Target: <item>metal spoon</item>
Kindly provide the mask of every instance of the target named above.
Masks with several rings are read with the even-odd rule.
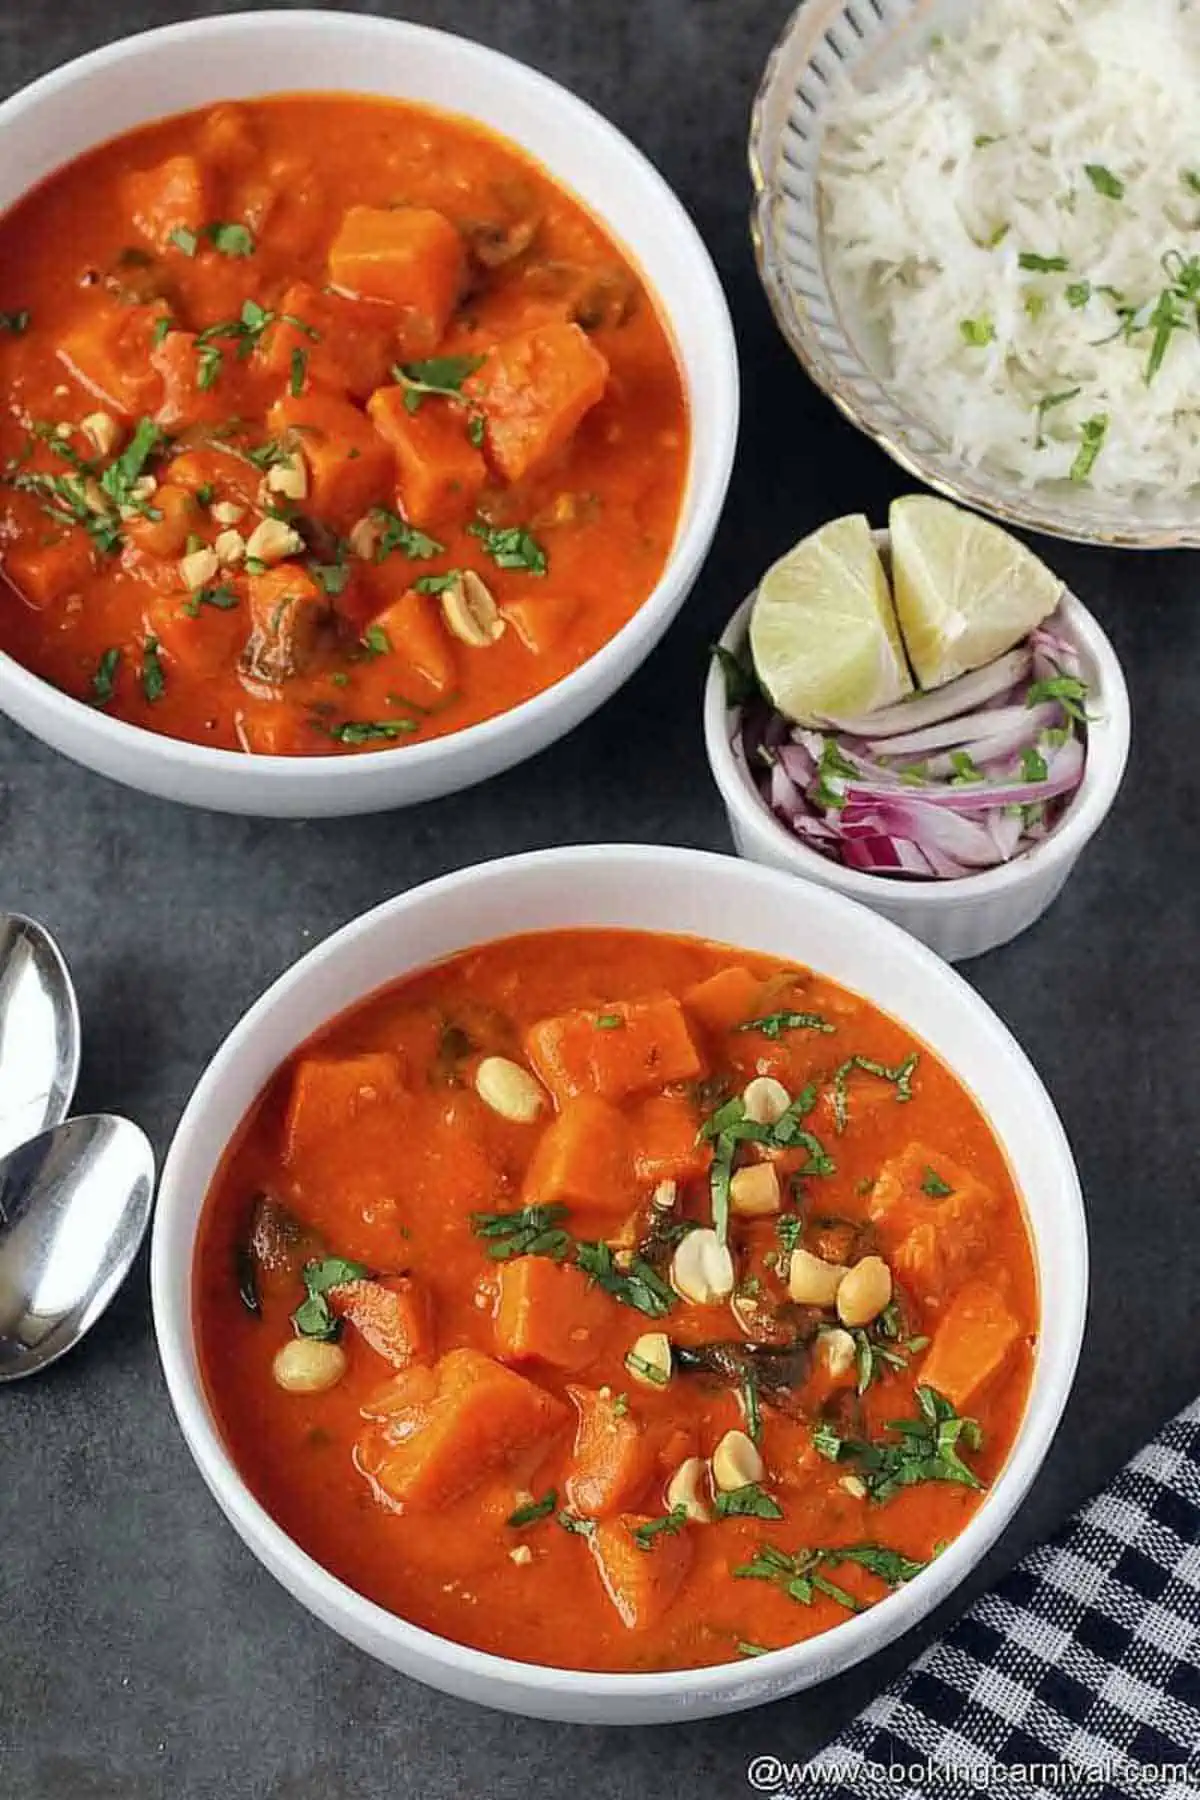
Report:
[[[0,1161],[0,1382],[15,1380],[43,1369],[73,1347],[100,1317],[127,1273],[143,1237],[150,1215],[155,1175],[154,1152],[142,1131],[129,1121],[110,1115],[93,1115],[70,1120],[18,1147]]]
[[[0,1158],[29,1138],[62,1122],[69,1110],[77,1079],[80,1053],[80,1022],[75,993],[64,959],[50,934],[36,922],[20,914],[0,914]]]

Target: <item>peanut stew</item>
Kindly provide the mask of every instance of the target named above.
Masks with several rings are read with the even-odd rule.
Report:
[[[199,1356],[210,1401],[242,1477],[283,1528],[327,1569],[384,1607],[461,1644],[548,1665],[625,1672],[713,1664],[787,1645],[832,1627],[916,1576],[971,1519],[1009,1453],[1024,1410],[1035,1349],[1039,1301],[1029,1235],[1003,1152],[972,1098],[930,1051],[870,1003],[803,969],[686,937],[578,929],[503,940],[462,954],[387,989],[336,1022],[277,1074],[227,1154],[202,1216],[194,1279]]]
[[[424,107],[363,97],[300,95],[213,107],[131,132],[58,171],[0,222],[0,649],[63,690],[140,726],[200,744],[267,754],[318,754],[397,746],[458,730],[517,705],[580,666],[629,620],[657,584],[673,543],[688,459],[688,416],[680,370],[651,293],[600,224],[522,150],[471,122]]]

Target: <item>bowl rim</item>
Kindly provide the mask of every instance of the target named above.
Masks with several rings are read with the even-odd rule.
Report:
[[[810,380],[834,404],[838,411],[904,471],[944,497],[1003,522],[1067,541],[1113,549],[1163,550],[1200,547],[1200,522],[1130,523],[1106,527],[1079,525],[1037,503],[1038,486],[1022,487],[1016,478],[999,472],[991,476],[994,487],[981,486],[968,463],[959,458],[953,476],[878,417],[873,401],[859,397],[817,351],[802,306],[793,303],[778,251],[774,218],[776,145],[767,130],[768,103],[792,41],[812,16],[844,8],[842,0],[797,0],[768,56],[751,107],[746,154],[752,189],[749,232],[758,275],[777,326]],[[872,378],[889,396],[896,412],[932,435],[933,426],[896,400],[884,378],[871,369]],[[835,22],[822,17],[818,25]],[[898,29],[912,22],[909,15]],[[954,455],[947,445],[942,454]]]
[[[539,1697],[597,1702],[672,1701],[714,1711],[791,1691],[820,1663],[832,1635],[842,1650],[835,1667],[812,1675],[813,1682],[841,1672],[901,1635],[952,1593],[1009,1524],[1045,1461],[1072,1388],[1084,1333],[1088,1293],[1088,1240],[1082,1190],[1068,1139],[1052,1099],[1024,1050],[996,1013],[951,966],[897,925],[829,888],[803,883],[803,902],[886,942],[966,1010],[971,1027],[1024,1088],[1039,1117],[1037,1129],[1061,1169],[1067,1274],[1054,1302],[1067,1331],[1054,1363],[1036,1360],[1022,1420],[1010,1450],[979,1509],[941,1555],[911,1582],[829,1632],[746,1661],[632,1674],[577,1670],[513,1659],[454,1642],[387,1610],[329,1572],[291,1537],[252,1494],[226,1447],[204,1393],[192,1331],[191,1277],[202,1197],[190,1230],[184,1300],[177,1304],[179,1276],[167,1242],[174,1215],[194,1203],[179,1171],[203,1147],[209,1097],[232,1080],[239,1058],[296,990],[321,975],[351,944],[386,927],[396,932],[409,911],[434,906],[462,889],[543,871],[556,878],[567,867],[585,877],[617,863],[687,882],[719,874],[752,894],[772,889],[796,903],[795,879],[785,873],[712,852],[651,845],[571,845],[500,858],[449,873],[376,905],[340,927],[280,975],[236,1022],[202,1073],[179,1121],[162,1171],[150,1253],[150,1285],[155,1336],[170,1400],[189,1450],[211,1494],[250,1550],[314,1615],[356,1643],[359,1631],[407,1653],[410,1673],[437,1684],[431,1671],[478,1690],[473,1697],[522,1710],[513,1693],[527,1695],[534,1717]],[[746,1698],[750,1668],[774,1678],[775,1688]],[[276,1069],[299,1046],[293,1043],[274,1064]],[[1048,1288],[1042,1278],[1039,1324]],[[360,1003],[366,992],[327,1015]],[[241,1119],[257,1097],[247,1095]]]
[[[180,771],[226,783],[253,768],[256,779],[276,791],[319,777],[323,784],[341,788],[389,785],[378,771],[408,768],[414,777],[448,760],[484,759],[510,736],[545,725],[547,716],[584,703],[591,688],[607,692],[622,684],[670,624],[703,562],[727,496],[737,444],[740,410],[740,371],[732,316],[712,257],[684,203],[643,150],[585,98],[527,63],[471,37],[399,18],[355,13],[354,30],[402,47],[407,42],[436,43],[493,70],[499,80],[524,84],[532,104],[549,95],[627,164],[646,192],[646,207],[662,216],[670,213],[688,261],[697,304],[709,313],[714,331],[713,368],[703,386],[692,382],[678,350],[674,323],[652,283],[646,282],[671,341],[688,407],[690,434],[687,476],[674,538],[656,583],[629,619],[582,664],[513,707],[439,738],[341,757],[253,755],[172,737],[109,715],[60,689],[0,649],[0,710],[9,713],[10,694],[25,708],[112,751],[152,758],[162,772]],[[233,35],[261,44],[262,32],[294,32],[299,26],[345,29],[345,14],[309,6],[294,11],[248,10],[187,19],[127,34],[50,69],[0,102],[0,133],[23,115],[70,101],[74,90],[105,69],[165,45],[199,57],[210,40]],[[580,200],[640,272],[640,258],[598,209]],[[697,454],[701,430],[720,446],[706,470]],[[518,143],[517,148],[559,179],[545,161]],[[93,148],[122,134],[127,127],[95,140]],[[13,206],[35,189],[39,182],[23,188]],[[392,783],[407,785],[393,772]]]
[[[904,903],[906,911],[943,908],[1012,893],[1062,867],[1069,869],[1105,820],[1119,792],[1129,752],[1132,722],[1129,695],[1120,661],[1096,618],[1064,583],[1060,603],[1067,632],[1097,667],[1103,710],[1089,725],[1083,776],[1065,811],[1049,835],[1010,861],[968,875],[941,880],[900,880],[846,867],[800,841],[774,815],[746,777],[732,752],[729,707],[719,664],[714,657],[706,679],[703,704],[703,730],[710,771],[727,810],[800,874],[871,906],[888,897]],[[745,644],[757,588],[744,599],[721,634],[720,646],[736,654]]]

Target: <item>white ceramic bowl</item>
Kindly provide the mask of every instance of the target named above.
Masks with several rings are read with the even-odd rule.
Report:
[[[201,19],[128,38],[57,69],[0,105],[0,212],[53,170],[91,147],[144,122],[223,99],[290,91],[361,92],[434,104],[483,122],[525,148],[602,220],[640,269],[668,320],[684,376],[693,430],[687,484],[675,542],[661,580],[633,618],[595,655],[563,680],[504,714],[441,739],[354,757],[254,757],[176,741],[128,724],[68,697],[0,653],[0,709],[49,744],[85,765],[146,792],[220,810],[269,816],[344,815],[400,806],[466,788],[542,750],[604,703],[647,657],[688,595],[709,546],[725,497],[738,429],[737,355],[726,302],[708,253],[682,205],[646,158],[594,110],[546,77],[484,46],[414,24],[347,13],[285,10]]]
[[[801,0],[769,58],[752,114],[749,155],[755,198],[750,225],[761,277],[779,326],[809,375],[847,417],[911,474],[947,496],[1007,522],[1066,538],[1115,547],[1154,548],[1200,545],[1200,498],[1194,493],[1166,491],[1132,500],[1107,496],[1068,481],[1025,486],[1001,472],[968,464],[931,426],[891,394],[878,326],[831,275],[823,242],[819,174],[825,131],[832,105],[848,84],[867,88],[922,54],[936,34],[958,29],[987,0]]]
[[[1072,1156],[1051,1101],[1021,1049],[980,998],[945,963],[887,922],[823,889],[724,856],[655,847],[603,846],[554,850],[486,864],[424,885],[365,914],[310,953],[259,1000],[218,1051],[187,1106],[162,1175],[150,1263],[154,1319],[168,1388],[187,1442],[217,1502],[255,1555],[312,1612],[352,1642],[403,1672],[460,1697],[533,1716],[597,1723],[678,1721],[764,1703],[840,1672],[895,1638],[943,1600],[990,1546],[1020,1503],[1048,1450],[1069,1392],[1082,1336],[1087,1288],[1087,1242],[1081,1195]],[[200,1379],[194,1342],[191,1281],[197,1220],[226,1144],[279,1064],[315,1030],[381,986],[477,942],[523,931],[576,926],[628,927],[699,935],[804,962],[861,993],[900,1019],[953,1068],[978,1100],[1005,1148],[1028,1213],[1045,1307],[1029,1403],[1009,1459],[967,1529],[911,1584],[822,1637],[753,1660],[707,1669],[620,1675],[574,1672],[517,1662],[456,1645],[385,1612],[328,1574],[278,1527],[244,1486],[219,1434]],[[232,1629],[254,1631],[249,1609]]]
[[[1085,773],[1058,825],[1048,837],[1011,862],[958,879],[919,881],[879,876],[843,866],[806,845],[776,819],[731,750],[730,714],[722,674],[714,658],[706,683],[703,715],[705,742],[711,770],[724,802],[738,855],[829,887],[899,924],[949,961],[964,960],[1006,943],[1034,924],[1056,899],[1084,849],[1103,822],[1117,795],[1127,759],[1130,739],[1130,702],[1120,663],[1098,622],[1068,590],[1064,590],[1060,618],[1065,633],[1077,647],[1091,692]],[[745,649],[754,594],[736,612],[720,642],[736,655]],[[875,534],[885,548],[887,533]]]

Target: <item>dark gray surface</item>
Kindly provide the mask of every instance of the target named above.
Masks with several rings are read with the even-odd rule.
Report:
[[[245,822],[176,809],[103,783],[0,722],[0,903],[36,913],[57,932],[79,982],[85,1037],[80,1106],[128,1110],[163,1148],[202,1065],[248,1002],[314,940],[380,898],[468,861],[557,842],[625,839],[728,848],[723,816],[707,776],[697,716],[705,646],[766,561],[805,530],[836,513],[865,507],[878,520],[901,478],[812,391],[773,331],[747,247],[743,144],[749,99],[787,0],[611,0],[589,7],[557,0],[414,4],[411,15],[480,37],[530,61],[596,102],[650,154],[691,207],[715,255],[734,310],[746,387],[740,459],[717,547],[686,613],[640,676],[598,717],[532,764],[457,800],[369,820],[307,824]],[[812,1751],[918,1649],[924,1632],[824,1689],[752,1714],[670,1730],[601,1732],[508,1719],[446,1700],[374,1665],[308,1618],[243,1550],[205,1493],[172,1422],[155,1357],[142,1267],[81,1351],[37,1382],[0,1398],[0,1800],[322,1800],[557,1795],[584,1770],[594,1800],[659,1793],[741,1793],[751,1753]],[[1195,723],[1200,622],[1184,557],[1120,556],[1041,546],[1107,624],[1130,675],[1136,716],[1134,756],[1118,810],[1051,915],[1028,937],[967,971],[1029,1050],[1060,1106],[1082,1168],[1093,1234],[1093,1308],[1078,1382],[1059,1438],[1030,1499],[969,1591],[1046,1533],[1200,1386],[1192,1232],[1197,1164],[1191,1102],[1200,1011]],[[217,8],[62,0],[55,6],[0,5],[0,92],[119,32]]]

